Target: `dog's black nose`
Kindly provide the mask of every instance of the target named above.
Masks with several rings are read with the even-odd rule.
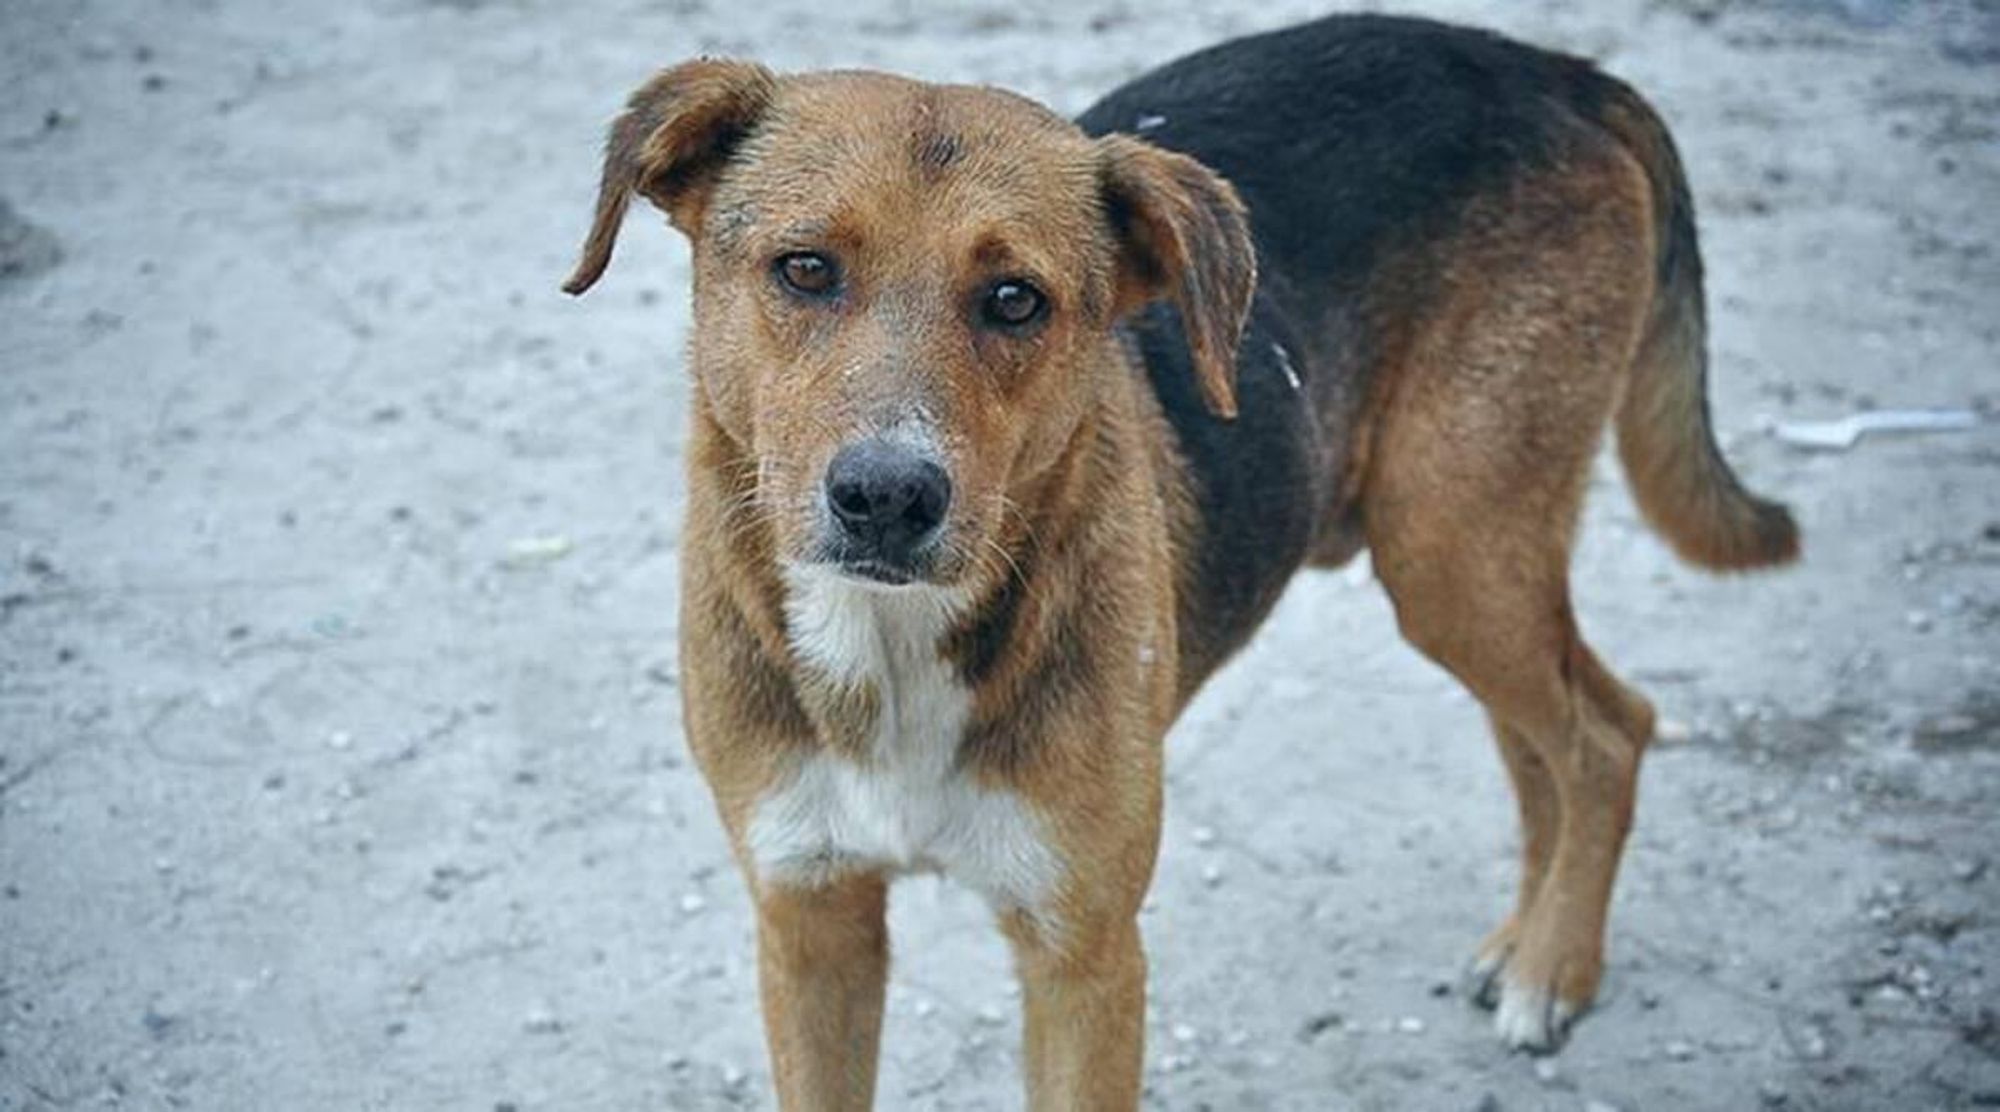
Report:
[[[827,470],[825,485],[828,503],[843,533],[871,556],[899,562],[934,533],[944,518],[951,497],[951,480],[941,465],[914,448],[875,437],[846,446],[838,452]]]

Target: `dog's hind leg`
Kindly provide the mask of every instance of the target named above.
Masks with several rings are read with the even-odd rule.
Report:
[[[1470,971],[1470,989],[1474,1000],[1487,1008],[1500,1003],[1501,975],[1518,944],[1522,924],[1527,918],[1548,871],[1560,823],[1559,800],[1551,773],[1533,744],[1517,730],[1489,715],[1490,724],[1516,797],[1521,836],[1519,889],[1514,911],[1481,943]]]
[[[1599,149],[1472,205],[1454,238],[1435,246],[1433,295],[1411,313],[1410,337],[1387,372],[1390,389],[1373,415],[1375,443],[1363,482],[1362,513],[1376,566],[1408,640],[1464,683],[1485,705],[1518,797],[1523,831],[1522,885],[1513,915],[1486,941],[1479,958],[1498,998],[1497,1028],[1510,1046],[1550,1050],[1599,986],[1606,909],[1633,809],[1637,770],[1653,724],[1651,707],[1607,672],[1578,631],[1567,586],[1571,542],[1593,455],[1621,395],[1652,293],[1652,252],[1644,181],[1629,158]]]
[[[1489,507],[1484,518],[1456,499],[1427,497],[1428,509],[1402,504],[1378,515],[1373,532],[1378,570],[1394,601],[1400,625],[1409,641],[1459,678],[1486,706],[1516,791],[1522,827],[1522,876],[1514,913],[1482,946],[1477,962],[1484,993],[1497,998],[1499,1032],[1510,1045],[1537,1050],[1553,1049],[1567,1025],[1593,999],[1600,976],[1605,917],[1622,846],[1632,818],[1640,757],[1651,732],[1652,709],[1607,672],[1581,637],[1570,610],[1565,579],[1566,537],[1524,535],[1551,523],[1513,520]],[[1396,483],[1384,481],[1385,502],[1395,498]]]

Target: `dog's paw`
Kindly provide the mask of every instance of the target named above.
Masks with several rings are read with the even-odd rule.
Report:
[[[1559,1049],[1582,1008],[1566,1001],[1545,987],[1517,982],[1503,975],[1497,977],[1499,998],[1494,1020],[1495,1028],[1502,1041],[1509,1049],[1536,1054],[1550,1054]]]
[[[1465,976],[1466,995],[1473,1003],[1493,1011],[1495,1031],[1509,1049],[1544,1055],[1559,1050],[1573,1025],[1594,999],[1601,971],[1601,960],[1596,949],[1560,945],[1562,937],[1544,930],[1538,933],[1531,918],[1525,927],[1520,919],[1511,916],[1483,940]]]
[[[1478,1007],[1491,1011],[1498,1006],[1502,998],[1502,983],[1509,951],[1481,952],[1467,968],[1462,979],[1465,996]]]
[[[1484,939],[1463,977],[1464,994],[1476,1005],[1489,1011],[1501,1002],[1503,977],[1516,947],[1518,932],[1517,921],[1510,917]]]

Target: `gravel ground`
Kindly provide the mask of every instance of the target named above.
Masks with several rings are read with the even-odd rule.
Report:
[[[1217,38],[1313,15],[1317,6],[859,0],[848,4],[607,3],[8,0],[0,18],[0,1109],[506,1110],[771,1108],[755,1008],[747,903],[678,730],[674,627],[687,255],[664,230],[632,228],[609,284],[580,304],[555,293],[586,220],[602,123],[649,69],[697,52],[747,53],[788,69],[855,63],[1018,88],[1071,112],[1148,65]],[[1717,580],[1684,569],[1643,529],[1612,467],[1600,470],[1578,561],[1579,612],[1607,658],[1654,696],[1670,726],[1651,761],[1617,906],[1604,1002],[1559,1058],[1508,1056],[1451,977],[1512,890],[1512,805],[1474,703],[1402,643],[1365,568],[1301,578],[1263,636],[1211,686],[1173,735],[1165,849],[1146,923],[1153,961],[1147,1104],[1159,1109],[1922,1109],[2000,1105],[2000,216],[2000,14],[1990,2],[1462,1],[1410,5],[1598,57],[1652,95],[1685,144],[1711,265],[1718,429],[1752,485],[1793,502],[1809,532],[1806,564],[1784,574]],[[1017,1108],[1016,1004],[1001,944],[971,895],[924,880],[899,887],[882,1106],[931,1109]],[[1771,424],[1907,406],[1972,409],[1981,426],[1809,453],[1770,434]]]

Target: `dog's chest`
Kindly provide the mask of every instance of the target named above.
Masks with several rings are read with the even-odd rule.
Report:
[[[787,614],[790,636],[801,661],[834,689],[870,696],[843,700],[862,721],[860,754],[827,748],[799,762],[755,806],[748,841],[760,875],[783,882],[817,884],[851,871],[940,871],[982,893],[997,906],[1034,908],[1047,902],[1056,883],[1057,863],[1036,815],[1017,795],[976,784],[957,761],[957,751],[970,711],[970,693],[938,646],[955,612],[951,599],[934,592],[876,590],[808,572],[791,578]]]

